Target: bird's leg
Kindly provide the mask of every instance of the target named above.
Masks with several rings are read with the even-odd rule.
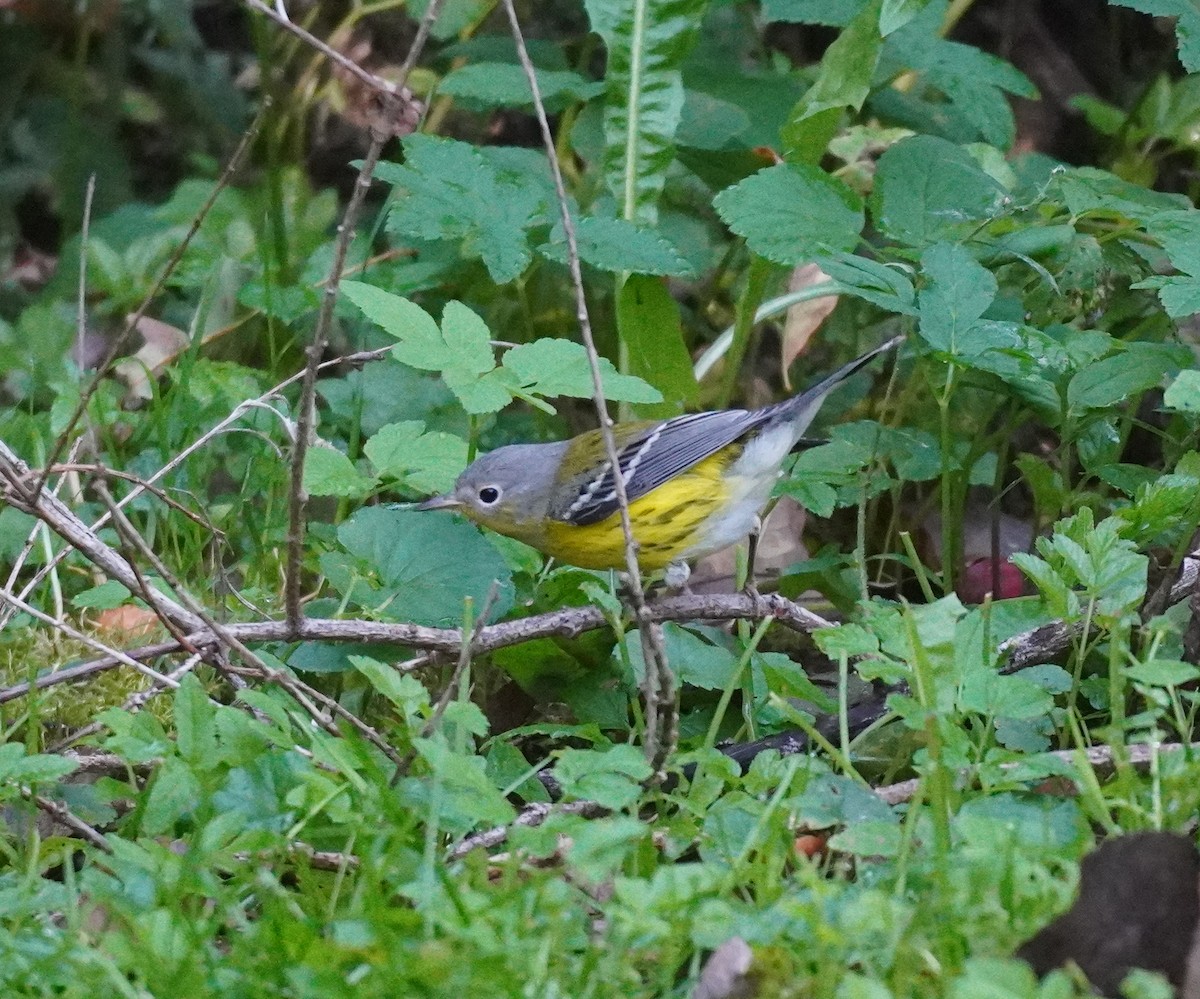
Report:
[[[690,568],[686,561],[679,560],[669,563],[665,571],[663,579],[667,590],[688,595],[691,591],[688,586],[688,582],[691,572]]]
[[[755,566],[758,545],[762,529],[762,517],[756,517],[753,528],[747,538],[747,565],[745,582],[743,586],[743,592],[749,596],[756,599],[760,596],[756,583]]]

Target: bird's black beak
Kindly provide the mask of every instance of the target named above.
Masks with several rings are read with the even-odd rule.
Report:
[[[437,510],[444,509],[455,509],[461,507],[462,503],[452,494],[443,494],[429,499],[418,504],[415,509],[419,511]]]

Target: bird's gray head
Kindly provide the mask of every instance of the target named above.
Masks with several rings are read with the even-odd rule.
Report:
[[[452,491],[421,503],[417,509],[457,509],[470,519],[501,533],[524,540],[541,532],[554,489],[557,475],[568,442],[557,442],[548,444],[516,445],[502,447],[480,457],[461,473]]]

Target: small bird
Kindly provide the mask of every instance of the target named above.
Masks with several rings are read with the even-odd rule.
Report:
[[[802,437],[829,392],[878,356],[899,346],[901,335],[868,352],[789,400],[757,410],[731,409],[679,416],[663,421],[642,421],[618,424],[613,431],[642,569],[666,569],[667,584],[675,588],[685,585],[691,561],[734,544],[752,534],[788,454],[798,446],[817,444]],[[418,504],[418,510],[455,509],[480,525],[519,540],[565,563],[592,569],[621,569],[625,561],[625,542],[612,468],[599,430],[591,430],[564,442],[503,446],[480,457],[461,473],[452,491]]]

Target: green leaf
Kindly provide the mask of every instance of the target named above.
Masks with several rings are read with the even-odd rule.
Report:
[[[503,366],[515,376],[522,392],[547,397],[591,398],[593,393],[591,374],[586,351],[582,345],[568,340],[546,338],[512,348],[504,355]],[[637,403],[659,403],[663,397],[657,390],[638,377],[619,374],[607,358],[599,358],[605,398],[610,400]]]
[[[1145,222],[1162,213],[1192,208],[1184,196],[1161,193],[1123,180],[1106,171],[1091,167],[1075,167],[1056,174],[1050,192],[1062,198],[1072,216],[1099,216]]]
[[[398,672],[393,666],[365,656],[351,655],[349,659],[350,664],[368,681],[374,690],[400,709],[404,718],[411,719],[429,706],[430,700],[428,691],[415,677]]]
[[[777,263],[791,265],[806,261],[819,254],[853,249],[858,242],[864,220],[861,201],[849,188],[816,167],[806,164],[779,164],[759,172],[719,194],[713,203],[720,215],[735,233],[744,237],[753,252]]]
[[[641,413],[648,417],[663,417],[678,414],[684,405],[696,401],[698,389],[690,356],[685,345],[678,304],[661,280],[636,274],[630,276],[621,286],[617,306],[617,326],[619,335],[628,352],[630,373],[644,379],[662,393],[664,402]]]
[[[515,816],[514,809],[486,777],[484,758],[455,753],[437,739],[415,739],[414,744],[423,759],[428,763],[434,776],[443,786],[443,792],[449,792],[451,800],[446,803],[447,817],[462,829],[481,825],[495,825],[509,823]]]
[[[120,606],[130,600],[132,594],[124,585],[115,580],[107,580],[102,583],[81,592],[71,599],[72,606],[81,609],[112,609]]]
[[[1160,659],[1152,659],[1126,668],[1124,676],[1136,682],[1158,687],[1175,687],[1194,682],[1200,678],[1200,668],[1192,664],[1178,660]]]
[[[1175,349],[1165,345],[1134,342],[1118,353],[1088,365],[1072,377],[1067,388],[1068,403],[1074,410],[1104,408],[1113,405],[1160,384],[1176,357]]]
[[[176,823],[187,820],[194,809],[198,807],[201,797],[201,785],[191,767],[178,757],[171,756],[164,760],[156,773],[141,812],[139,832],[145,836],[158,836],[170,833],[175,829]]]
[[[882,44],[880,21],[881,0],[871,0],[828,47],[822,57],[815,82],[793,110],[781,133],[785,158],[791,162],[818,163],[838,125],[839,115],[827,115],[823,113],[848,108],[859,111],[868,96]]]
[[[845,292],[872,303],[887,311],[910,315],[917,313],[915,291],[906,271],[897,265],[892,266],[863,257],[845,253],[833,256],[820,258],[816,261],[821,270],[844,287]]]
[[[182,679],[174,697],[174,714],[179,752],[184,759],[195,765],[210,765],[216,755],[215,710],[200,682],[192,672]]]
[[[680,66],[693,45],[707,0],[585,0],[585,7],[593,30],[603,38],[607,49],[607,95],[604,112],[605,176],[622,218],[649,226],[657,224],[657,205],[674,152],[674,140],[680,121],[684,97]]]
[[[396,359],[414,368],[441,372],[444,381],[468,412],[476,415],[497,412],[513,399],[506,376],[497,370],[489,331],[482,319],[460,302],[451,301],[446,304],[440,329],[426,312],[406,299],[361,282],[343,282],[343,293],[370,319],[400,341],[392,351]]]
[[[977,163],[967,151],[952,143],[933,136],[914,136],[903,140],[886,151],[880,159],[870,203],[875,225],[884,234],[900,242],[920,247],[967,231],[999,212],[1005,192]]]
[[[883,0],[882,8],[879,19],[879,31],[885,37],[893,32],[902,28],[923,11],[930,4],[931,0]]]
[[[388,230],[406,239],[461,241],[463,255],[482,259],[494,281],[504,283],[516,279],[532,261],[526,230],[548,221],[551,204],[544,183],[515,169],[508,171],[467,143],[415,133],[404,139],[405,161],[403,165],[380,163],[376,177],[397,187],[397,196],[390,200]]]
[[[479,62],[465,65],[453,70],[443,78],[438,88],[438,94],[460,99],[469,106],[488,108],[498,106],[532,107],[532,100],[529,84],[522,66],[511,63]],[[540,95],[547,111],[555,113],[574,103],[586,102],[604,92],[604,83],[588,80],[574,72],[537,69],[536,76]]]
[[[1179,58],[1186,72],[1191,73],[1200,72],[1200,11],[1191,0],[1112,0],[1116,4],[1128,7],[1150,15],[1176,18],[1175,30],[1177,35]]]
[[[998,287],[996,278],[973,258],[967,250],[958,244],[939,243],[927,248],[921,259],[926,284],[918,294],[920,323],[917,331],[933,348],[968,361],[994,348],[1018,346],[1019,340],[1015,324],[980,319],[994,301]]]
[[[652,275],[692,275],[692,265],[658,232],[640,227],[622,219],[588,216],[574,220],[578,253],[582,262],[611,273],[629,272]],[[567,261],[567,248],[560,221],[553,229],[550,242],[540,247],[539,252],[551,259],[561,262]]]
[[[1188,369],[1180,372],[1165,392],[1163,403],[1166,408],[1189,413],[1200,413],[1200,371]]]
[[[650,776],[651,770],[641,751],[633,745],[620,744],[603,751],[571,749],[561,750],[553,772],[561,784],[565,795],[580,799],[592,800],[610,809],[621,809],[635,802],[641,794],[641,782]]]
[[[946,3],[937,0],[912,15],[914,5],[904,12],[911,20],[887,34],[877,75],[890,80],[905,69],[917,71],[919,78],[907,89],[883,88],[872,95],[872,109],[894,123],[940,136],[956,143],[982,141],[1006,151],[1015,138],[1015,124],[1007,94],[1033,98],[1038,94],[1027,77],[1007,62],[971,46],[941,38]]]
[[[426,432],[422,421],[404,421],[384,426],[366,442],[363,449],[379,476],[400,480],[404,485],[419,493],[444,492],[449,490],[467,463],[467,443],[456,435],[440,432]]]
[[[362,497],[374,487],[376,480],[362,475],[346,455],[329,445],[314,445],[306,451],[302,485],[309,495],[329,496]]]
[[[496,618],[503,615],[511,605],[513,596],[510,570],[502,557],[473,526],[454,516],[372,507],[359,510],[338,528],[338,539],[348,552],[362,560],[371,577],[355,577],[349,567],[324,555],[320,562],[336,589],[353,602],[388,619],[447,627],[461,623],[464,597],[471,596],[480,609],[495,579],[499,584],[499,596],[491,611]]]

